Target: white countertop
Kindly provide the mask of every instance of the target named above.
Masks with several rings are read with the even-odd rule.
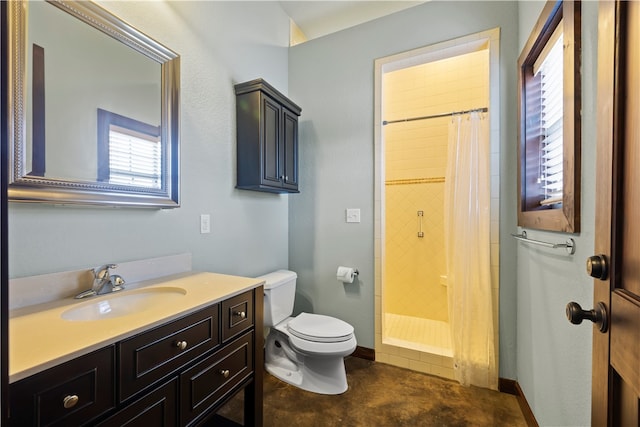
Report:
[[[199,273],[189,272],[127,285],[124,291],[79,300],[68,298],[48,303],[35,305],[11,311],[9,325],[9,383],[14,382],[153,327],[183,316],[213,303],[221,301],[262,285],[264,282],[258,279],[212,273]],[[171,298],[170,303],[154,305],[137,312],[113,318],[85,321],[66,320],[61,317],[62,313],[75,306],[92,303],[141,289],[161,288],[162,287],[182,288],[186,293],[175,298]]]

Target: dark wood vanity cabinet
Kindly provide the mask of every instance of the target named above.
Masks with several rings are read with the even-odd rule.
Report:
[[[78,426],[82,425],[117,426],[182,426],[201,425],[214,416],[217,409],[233,395],[244,389],[244,425],[262,426],[263,340],[262,326],[263,288],[259,287],[210,306],[24,379],[10,385],[10,426]],[[225,419],[225,425],[234,425],[231,421]]]
[[[236,101],[237,139],[237,184],[235,188],[276,193],[298,193],[298,118],[302,109],[262,79],[247,82],[235,85]]]

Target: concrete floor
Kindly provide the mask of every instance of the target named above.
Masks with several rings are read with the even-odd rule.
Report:
[[[496,427],[505,426],[514,427],[527,425],[515,396],[479,388],[461,386],[456,382],[384,364],[353,357],[345,359],[349,388],[344,394],[335,396],[320,395],[304,391],[287,384],[266,373],[264,387],[264,427],[303,427],[362,426],[366,427],[439,426],[487,426]],[[233,400],[218,413],[237,422],[242,422],[242,401]]]

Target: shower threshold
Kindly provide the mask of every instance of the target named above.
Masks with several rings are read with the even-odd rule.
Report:
[[[431,354],[435,354],[448,357],[453,357],[449,324],[446,322],[389,313],[385,313],[385,319],[383,338],[383,343],[389,345],[405,348]]]

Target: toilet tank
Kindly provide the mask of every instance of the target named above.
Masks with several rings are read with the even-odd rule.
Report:
[[[279,270],[259,277],[257,278],[265,281],[264,290],[264,327],[270,327],[276,325],[293,314],[297,274],[295,272],[286,270]]]

